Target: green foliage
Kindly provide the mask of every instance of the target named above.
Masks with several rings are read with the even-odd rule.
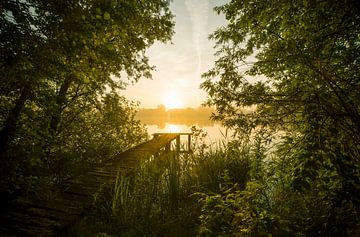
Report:
[[[246,157],[237,152],[238,148],[234,144],[226,148],[225,146],[210,150],[204,150],[202,155],[196,152],[192,155],[184,154],[177,157],[172,153],[155,156],[144,162],[129,176],[119,175],[114,188],[110,189],[109,195],[99,201],[95,212],[92,217],[87,219],[83,227],[78,226],[86,231],[88,225],[96,227],[93,233],[102,233],[111,236],[196,236],[201,220],[199,216],[203,214],[200,209],[204,208],[198,198],[203,194],[222,192],[236,183],[236,187],[243,189],[249,168]],[[224,157],[225,149],[232,151],[231,155]],[[202,132],[197,129],[198,133],[200,140]]]
[[[214,118],[221,121],[227,126],[234,129],[240,140],[247,139],[261,138],[263,144],[269,144],[273,147],[263,146],[270,151],[267,164],[260,173],[270,172],[271,185],[262,183],[267,193],[277,190],[289,201],[271,204],[276,207],[273,211],[280,216],[279,228],[309,235],[347,236],[358,224],[359,220],[357,216],[360,210],[359,183],[360,106],[359,61],[360,4],[356,1],[263,1],[233,0],[228,3],[215,9],[220,13],[224,13],[229,25],[215,31],[210,38],[216,40],[218,58],[213,69],[203,75],[208,79],[201,85],[208,93],[210,98],[207,104],[216,106],[217,112]],[[276,209],[282,206],[289,208],[297,206],[302,207],[303,212],[281,210],[291,219],[286,222]],[[292,221],[294,225],[283,224]],[[297,217],[290,214],[297,213]],[[296,196],[301,195],[301,200]]]
[[[25,1],[6,1],[2,3],[0,15],[0,75],[2,79],[0,83],[0,136],[1,190],[12,192],[20,185],[38,179],[46,183],[56,181],[66,177],[75,169],[87,167],[92,164],[101,162],[111,157],[115,153],[143,140],[146,136],[144,129],[134,118],[136,105],[125,100],[120,94],[125,87],[128,81],[135,82],[143,77],[150,78],[153,67],[149,63],[144,51],[156,41],[165,42],[171,38],[173,23],[168,1],[158,0],[149,2],[137,1],[49,1],[27,0]],[[26,184],[19,188],[26,189]]]
[[[227,190],[221,190],[221,194],[209,195],[203,195],[199,200],[202,205],[201,214],[199,218],[201,222],[198,235],[201,236],[267,236],[268,230],[273,225],[274,219],[267,211],[265,208],[262,208],[264,200],[261,199],[262,186],[255,182],[248,182],[245,190],[239,190],[239,186],[235,185]]]
[[[342,189],[341,180],[334,167],[319,168],[316,178],[310,179],[298,173],[308,171],[303,167],[299,167],[302,163],[290,156],[278,157],[271,157],[262,140],[256,137],[251,144],[245,145],[234,141],[228,145],[227,155],[232,154],[234,160],[247,160],[247,165],[242,167],[242,171],[247,173],[246,179],[241,182],[236,181],[228,168],[235,166],[231,162],[228,167],[222,167],[220,178],[215,179],[219,189],[209,188],[194,194],[199,200],[200,205],[198,233],[199,236],[321,236],[328,235],[333,236],[350,234],[351,227],[357,224],[357,211],[355,206],[350,202],[342,200],[342,205],[334,212],[334,203]],[[241,159],[236,154],[235,150],[246,150]],[[327,226],[336,221],[343,224],[346,219],[347,224],[332,225],[331,229]],[[202,171],[209,175],[209,166]],[[331,165],[329,159],[324,165]],[[297,162],[298,166],[292,163]]]
[[[95,215],[95,221],[98,227],[97,231],[107,233],[112,236],[182,236],[186,233],[191,236],[194,230],[194,225],[191,221],[195,219],[191,210],[192,205],[188,188],[182,183],[183,179],[183,167],[173,153],[169,153],[154,157],[143,163],[136,169],[132,175],[126,177],[119,173],[114,189],[111,189],[109,195],[99,204],[101,207]]]
[[[304,129],[304,124],[308,124],[310,119],[335,124],[339,127],[337,132],[345,131],[353,135],[354,139],[358,139],[357,130],[359,125],[358,114],[359,69],[356,65],[359,55],[351,52],[358,52],[359,42],[358,36],[359,28],[358,4],[353,1],[346,1],[346,5],[339,1],[316,1],[307,4],[303,1],[294,1],[290,4],[286,1],[269,2],[265,1],[241,1],[232,1],[216,9],[220,12],[224,13],[229,22],[228,27],[217,30],[211,37],[217,41],[218,53],[219,58],[216,63],[215,68],[204,75],[209,79],[201,86],[211,95],[209,103],[217,106],[218,112],[217,118],[222,120],[227,124],[244,132],[251,130],[258,126],[269,126],[274,129]],[[260,82],[252,83],[246,75],[262,75]],[[214,77],[220,77],[220,81],[210,81]],[[253,110],[240,110],[249,107]]]
[[[152,157],[144,163],[129,176],[119,175],[114,188],[109,190],[109,195],[99,200],[94,215],[86,220],[83,227],[86,234],[90,224],[93,233],[99,233],[110,236],[323,236],[356,235],[357,229],[350,230],[350,226],[356,225],[357,211],[352,202],[341,200],[341,206],[334,210],[334,202],[342,188],[341,179],[335,167],[319,168],[316,178],[300,180],[306,176],[298,175],[305,170],[296,157],[280,156],[273,158],[274,152],[270,152],[263,139],[257,136],[249,140],[234,140],[214,148],[199,145],[193,155],[186,155],[176,158],[171,154]],[[336,221],[341,222],[348,221],[348,226],[337,225],[327,226]],[[197,133],[195,140],[200,141],[203,133],[198,129],[194,128]],[[285,151],[291,146],[290,142],[282,145],[281,149]],[[331,165],[330,158],[321,165]]]
[[[75,117],[69,116],[64,116],[65,123],[60,132],[53,137],[47,137],[49,134],[42,134],[42,129],[43,122],[41,114],[34,114],[32,119],[35,119],[30,123],[24,119],[22,123],[22,128],[18,133],[17,145],[12,145],[11,160],[6,162],[1,168],[3,177],[1,181],[2,188],[10,190],[20,190],[24,191],[34,189],[36,184],[52,182],[58,182],[70,176],[73,176],[87,168],[105,162],[116,154],[126,149],[147,139],[147,133],[144,127],[139,121],[135,119],[136,111],[134,103],[130,103],[124,98],[114,93],[110,93],[98,98],[97,106],[90,105]],[[20,157],[25,159],[19,162]]]

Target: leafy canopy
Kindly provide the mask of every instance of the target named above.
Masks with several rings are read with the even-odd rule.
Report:
[[[228,22],[227,26],[219,29],[211,35],[212,39],[216,40],[219,58],[214,68],[204,75],[209,79],[201,85],[209,94],[209,103],[217,106],[219,112],[217,118],[225,121],[229,126],[241,125],[243,131],[261,125],[285,129],[305,123],[315,116],[326,120],[329,119],[342,129],[359,139],[360,124],[359,109],[358,105],[360,84],[359,79],[359,49],[360,45],[359,36],[360,26],[359,2],[355,1],[267,1],[263,0],[257,1],[243,0],[245,1],[231,1],[227,4],[216,8],[219,13],[224,13]],[[251,113],[244,112],[243,108],[250,108]],[[253,80],[248,76],[259,76]],[[211,79],[219,78],[218,82]]]
[[[17,187],[19,182],[16,177],[38,177],[39,173],[51,176],[62,172],[69,173],[76,165],[85,166],[105,160],[114,154],[143,140],[146,136],[144,129],[134,118],[136,104],[129,102],[119,94],[129,81],[135,82],[142,78],[150,78],[154,67],[149,64],[145,50],[157,41],[169,41],[173,33],[173,17],[169,8],[169,1],[165,0],[144,1],[140,0],[47,0],[28,0],[18,1],[6,0],[1,2],[0,15],[0,157],[2,182],[0,186],[12,185]]]
[[[216,41],[217,59],[214,68],[203,75],[207,79],[201,86],[209,95],[208,105],[215,105],[217,111],[213,118],[221,121],[227,126],[233,128],[241,138],[276,138],[267,152],[273,156],[267,160],[271,165],[267,167],[274,176],[274,186],[283,185],[282,191],[287,190],[295,197],[296,192],[307,190],[304,199],[307,203],[305,208],[310,213],[313,208],[311,203],[322,203],[316,193],[319,187],[327,191],[321,193],[326,199],[326,212],[319,223],[307,226],[309,233],[322,233],[326,235],[344,235],[346,230],[359,221],[353,216],[360,211],[360,178],[360,79],[360,2],[354,0],[330,1],[316,0],[311,1],[303,0],[288,1],[284,0],[230,0],[228,3],[214,9],[219,13],[225,14],[228,24],[214,32],[210,38]]]

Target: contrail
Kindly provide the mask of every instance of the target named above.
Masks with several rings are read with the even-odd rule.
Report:
[[[195,77],[200,77],[201,72],[202,56],[201,40],[206,39],[207,35],[206,28],[208,20],[209,4],[208,0],[185,0],[185,4],[187,9],[189,13],[192,24],[192,30],[193,40],[195,47],[198,60],[197,68]]]

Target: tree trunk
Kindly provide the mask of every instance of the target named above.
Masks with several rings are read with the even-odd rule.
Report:
[[[56,134],[58,127],[59,124],[61,120],[61,114],[63,110],[63,107],[66,102],[66,95],[70,87],[72,81],[71,77],[67,77],[64,82],[61,86],[56,100],[56,105],[53,113],[51,118],[50,125],[50,133],[54,135]]]
[[[31,93],[31,89],[30,85],[25,85],[21,93],[19,98],[18,98],[14,107],[9,113],[7,118],[4,123],[3,126],[2,130],[0,132],[0,156],[2,157],[5,153],[6,150],[9,143],[13,138],[14,134],[15,134],[18,121],[21,113],[24,107],[26,102],[29,98]]]

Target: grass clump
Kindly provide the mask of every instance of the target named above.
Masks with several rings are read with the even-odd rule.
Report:
[[[91,216],[86,218],[83,223],[84,226],[92,226],[94,232],[101,236],[196,236],[199,232],[199,227],[202,221],[200,217],[202,213],[202,199],[199,194],[215,194],[231,183],[235,183],[240,187],[244,187],[248,178],[249,166],[248,157],[244,156],[243,151],[236,150],[234,144],[221,144],[214,148],[207,145],[202,141],[197,140],[197,146],[193,154],[182,154],[178,156],[173,152],[153,157],[143,162],[131,175],[125,176],[118,174],[115,186],[109,189],[107,195],[98,201],[97,207]],[[198,133],[203,137],[203,132]]]
[[[341,181],[331,167],[318,170],[319,176],[315,179],[300,180],[296,173],[299,168],[292,156],[281,156],[281,150],[268,149],[267,144],[261,137],[255,136],[251,139],[239,139],[220,143],[216,146],[211,146],[201,143],[203,137],[200,132],[195,139],[197,145],[192,154],[182,154],[178,156],[174,153],[163,154],[145,161],[129,177],[119,174],[115,187],[109,190],[107,197],[100,201],[92,218],[86,219],[93,227],[93,233],[97,233],[101,236],[171,236],[274,236],[338,236],[339,232],[345,236],[357,236],[359,220],[354,202],[341,202],[341,208],[333,208],[341,189]],[[340,223],[347,221],[349,228]]]

